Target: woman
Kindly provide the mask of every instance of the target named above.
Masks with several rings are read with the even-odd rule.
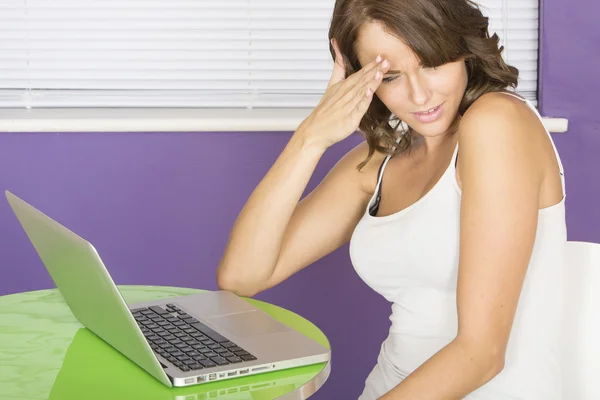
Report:
[[[218,269],[218,286],[248,297],[275,285],[349,241],[351,258],[356,271],[366,283],[392,303],[391,329],[359,399],[561,399],[559,351],[562,259],[566,237],[563,169],[550,137],[532,103],[506,90],[517,85],[518,70],[503,63],[496,35],[488,37],[488,23],[475,4],[467,0],[337,0],[330,31],[335,64],[330,83],[320,103],[301,125],[241,211]],[[349,136],[358,127],[367,140],[346,154],[312,193],[298,202],[320,157],[329,146]]]

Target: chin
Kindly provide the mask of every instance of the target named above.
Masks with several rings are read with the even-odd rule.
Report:
[[[442,120],[431,123],[424,124],[417,121],[410,124],[408,124],[413,130],[422,136],[427,137],[436,137],[444,135],[449,129],[451,124],[443,119]]]

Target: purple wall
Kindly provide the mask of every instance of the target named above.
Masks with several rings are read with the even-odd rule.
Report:
[[[600,105],[600,30],[597,19],[600,14],[600,3],[596,0],[542,0],[542,15],[543,27],[541,49],[542,56],[541,103],[542,115],[564,117],[569,118],[569,133],[553,136],[563,161],[567,185],[567,196],[566,200],[569,240],[600,242],[600,170],[600,113],[598,109]]]
[[[117,284],[167,285],[216,289],[214,270],[224,248],[231,225],[245,201],[289,139],[290,133],[156,133],[0,134],[0,190],[9,189],[95,244]],[[570,129],[567,134],[554,136],[565,166],[567,181],[567,213],[570,239],[600,242],[600,127],[597,97],[600,93],[600,77],[598,72],[600,35],[594,16],[600,15],[600,4],[594,0],[545,0],[543,13],[541,105],[544,115],[570,118]],[[315,399],[352,399],[358,396],[388,328],[389,305],[359,281],[349,262],[348,249],[344,247],[276,287],[258,296],[299,313],[319,325],[330,338],[333,348],[333,370],[329,381]],[[0,200],[0,295],[17,292],[52,287],[52,282],[2,196]],[[360,138],[354,137],[329,149],[321,161],[307,189],[312,189],[341,156],[358,142]]]

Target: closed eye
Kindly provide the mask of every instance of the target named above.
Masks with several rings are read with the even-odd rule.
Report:
[[[382,79],[382,82],[388,83],[393,81],[399,76],[390,76]],[[427,67],[421,65],[421,68],[435,71],[439,68],[437,66]]]

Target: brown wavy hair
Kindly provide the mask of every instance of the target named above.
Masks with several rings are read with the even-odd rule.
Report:
[[[468,83],[458,111],[462,116],[476,99],[488,92],[501,91],[517,87],[519,70],[505,63],[501,55],[504,47],[500,47],[497,33],[490,37],[488,30],[489,22],[472,0],[336,0],[329,32],[329,41],[335,38],[345,63],[347,77],[362,68],[357,56],[356,45],[360,28],[366,23],[379,22],[387,32],[402,40],[415,54],[424,67],[435,67],[464,58],[468,75]],[[359,171],[367,164],[376,150],[385,154],[396,155],[410,150],[414,133],[410,127],[404,131],[404,138],[400,144],[396,143],[402,123],[383,103],[375,94],[369,107],[359,125],[359,129],[369,145],[368,157],[358,166]],[[453,134],[458,130],[459,119],[455,118],[449,129],[449,133]],[[330,43],[331,56],[335,59],[335,53]]]

